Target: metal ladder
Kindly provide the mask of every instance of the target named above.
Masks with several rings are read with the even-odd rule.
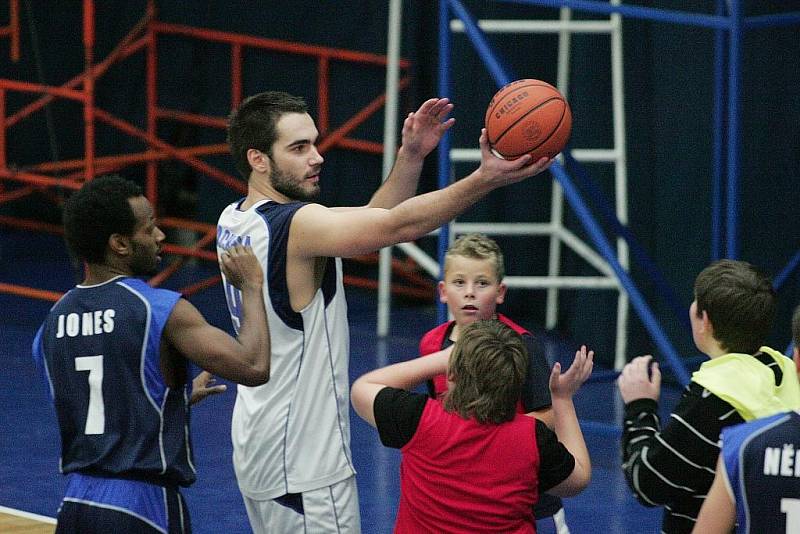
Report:
[[[450,228],[453,234],[476,231],[494,235],[550,235],[548,276],[506,276],[505,281],[509,288],[547,288],[546,327],[550,329],[556,327],[559,301],[559,289],[610,289],[618,291],[615,352],[615,368],[620,370],[626,361],[627,327],[629,308],[628,297],[615,278],[611,269],[603,259],[563,224],[564,197],[560,185],[554,180],[551,197],[551,219],[549,223],[451,223]],[[608,20],[572,20],[572,9],[561,7],[558,20],[479,20],[478,25],[485,33],[508,34],[531,33],[535,34],[554,33],[559,34],[557,86],[569,101],[569,65],[572,34],[608,34],[611,40],[613,148],[572,149],[572,157],[581,162],[614,164],[616,216],[623,224],[627,224],[627,192],[622,33],[622,17],[618,14],[611,14]],[[560,275],[562,244],[570,248],[602,274],[598,276],[565,277]],[[475,149],[451,149],[452,162],[479,161],[479,151]],[[629,264],[627,244],[621,239],[617,239],[617,251],[620,263],[627,271]],[[464,24],[455,18],[450,24],[451,32],[464,32]],[[612,0],[611,4],[618,5],[621,0]]]

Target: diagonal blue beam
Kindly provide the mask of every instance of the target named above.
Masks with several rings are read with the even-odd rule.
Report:
[[[465,28],[465,32],[479,56],[487,68],[498,87],[504,86],[514,80],[509,69],[501,62],[500,57],[492,48],[485,34],[480,28],[476,20],[472,15],[463,5],[459,0],[448,0],[453,13],[464,23]]]
[[[800,264],[800,250],[793,255],[793,256],[779,274],[774,277],[773,284],[775,291],[779,291],[791,275]]]
[[[587,192],[590,200],[594,200],[602,218],[610,225],[614,235],[624,239],[637,263],[655,286],[663,299],[671,309],[676,318],[687,331],[691,333],[691,324],[686,312],[686,307],[677,296],[671,285],[667,281],[662,272],[635,238],[632,232],[617,217],[612,204],[606,197],[602,190],[586,169],[576,160],[572,156],[569,150],[565,150],[563,154],[567,166],[573,170],[572,174],[581,189]]]
[[[689,376],[681,359],[668,339],[642,295],[633,282],[630,276],[620,264],[612,247],[592,216],[574,184],[561,165],[555,162],[551,165],[550,170],[562,186],[565,196],[598,250],[614,271],[618,279],[630,298],[631,303],[637,312],[645,327],[669,366],[682,384],[688,384]]]

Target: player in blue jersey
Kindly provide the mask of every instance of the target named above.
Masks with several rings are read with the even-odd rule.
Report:
[[[736,523],[736,533],[796,533],[800,531],[800,414],[794,410],[724,429],[722,433],[722,449],[717,466],[716,476],[698,517],[694,533],[710,534],[731,532]],[[800,305],[794,312],[792,321],[793,353],[794,362],[800,371]]]
[[[66,493],[58,513],[57,533],[189,533],[191,528],[186,506],[177,487],[190,485],[196,479],[189,438],[189,403],[221,389],[207,387],[209,374],[200,374],[195,381],[195,391],[188,385],[189,361],[226,379],[253,386],[267,382],[270,374],[270,342],[262,296],[263,274],[252,250],[239,244],[221,254],[220,265],[229,283],[237,289],[243,315],[237,339],[206,322],[198,310],[178,293],[151,287],[137,277],[155,274],[165,234],[156,226],[151,206],[136,184],[117,176],[103,176],[90,181],[68,199],[64,208],[65,239],[72,254],[85,263],[85,279],[56,302],[35,337],[32,353],[45,374],[56,411],[61,437],[61,472],[68,476]]]

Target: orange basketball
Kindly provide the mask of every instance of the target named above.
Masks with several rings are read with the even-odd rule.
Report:
[[[522,79],[507,84],[496,93],[490,102],[486,112],[485,123],[489,142],[494,151],[506,159],[514,159],[526,154],[531,154],[534,162],[543,157],[552,158],[562,150],[570,137],[572,122],[571,110],[565,99],[556,88],[545,82],[533,79]]]

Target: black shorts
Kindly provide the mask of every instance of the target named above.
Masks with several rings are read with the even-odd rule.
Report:
[[[56,534],[191,534],[191,525],[187,508],[183,499],[177,488],[169,488],[137,481],[91,477],[79,474],[70,474],[66,494],[58,512]]]

